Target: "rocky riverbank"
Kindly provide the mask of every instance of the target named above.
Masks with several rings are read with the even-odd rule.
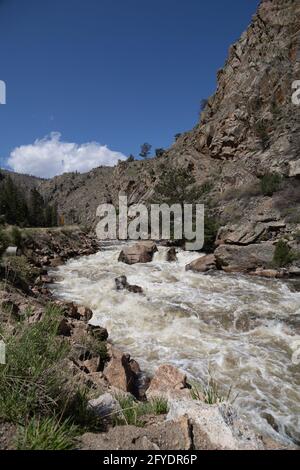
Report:
[[[21,268],[15,260],[9,259],[5,261],[5,272],[10,274],[1,280],[1,323],[3,334],[9,344],[14,337],[43,327],[48,322],[49,305],[57,317],[54,341],[67,346],[68,353],[57,359],[64,376],[70,398],[64,405],[66,410],[72,401],[72,419],[78,427],[72,442],[72,447],[83,449],[176,449],[180,450],[199,449],[249,449],[282,448],[282,444],[273,441],[267,437],[257,436],[237,414],[233,406],[221,397],[213,385],[208,394],[196,385],[188,383],[186,375],[173,366],[166,364],[159,367],[153,377],[147,377],[140,368],[139,364],[127,354],[114,347],[105,328],[88,324],[94,314],[88,307],[54,299],[48,287],[53,281],[47,270],[71,257],[95,253],[99,248],[97,242],[77,229],[73,230],[49,230],[37,231],[24,238],[22,245]],[[17,422],[3,405],[1,409],[0,448],[22,448],[31,445],[18,438],[27,425],[28,416],[19,416]],[[140,261],[145,255],[150,262],[157,248],[153,243],[137,246]],[[74,398],[80,392],[85,398],[81,403],[84,407],[85,423],[78,426],[79,416],[83,411],[74,406]],[[35,411],[39,419],[44,419],[45,411],[41,405]],[[125,256],[134,256],[132,249],[120,255],[120,261],[126,261]],[[30,375],[30,371],[24,369],[24,376]],[[20,388],[16,393],[24,393]],[[23,268],[27,263],[27,271]]]

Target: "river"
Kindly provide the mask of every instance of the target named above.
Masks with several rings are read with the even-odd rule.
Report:
[[[152,263],[128,266],[117,261],[121,246],[111,245],[94,255],[70,261],[55,272],[58,280],[54,286],[54,292],[58,297],[84,304],[94,311],[92,322],[106,327],[114,344],[132,355],[145,371],[153,373],[160,363],[171,363],[184,370],[191,378],[205,383],[209,374],[217,382],[225,396],[232,387],[232,397],[237,397],[234,404],[258,432],[289,441],[300,443],[300,368],[297,353],[300,349],[300,293],[293,290],[291,285],[283,281],[217,273],[203,275],[184,270],[185,266],[200,255],[195,253],[179,251],[177,263],[169,263],[165,260],[166,248],[160,247]],[[145,294],[134,294],[127,291],[116,291],[114,279],[123,274],[127,275],[128,282],[142,287]]]

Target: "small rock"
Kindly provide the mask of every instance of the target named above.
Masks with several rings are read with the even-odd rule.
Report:
[[[87,307],[83,306],[79,306],[78,308],[77,306],[77,311],[79,315],[80,318],[87,322],[88,322],[92,319],[93,315],[93,313],[91,309]]]
[[[168,249],[166,257],[166,261],[169,262],[176,262],[177,260],[176,250],[175,247],[172,247]]]
[[[143,289],[139,286],[135,285],[130,285],[127,281],[127,277],[124,275],[121,276],[115,279],[116,288],[119,292],[121,290],[125,290],[125,289],[132,293],[143,293]]]
[[[104,418],[111,418],[112,414],[120,412],[121,408],[117,400],[109,393],[104,393],[104,394],[95,399],[89,400],[88,404],[88,408],[94,412],[97,417]]]
[[[98,357],[93,357],[90,359],[88,359],[83,362],[83,366],[87,369],[88,373],[92,373],[99,372],[100,362],[100,358]]]

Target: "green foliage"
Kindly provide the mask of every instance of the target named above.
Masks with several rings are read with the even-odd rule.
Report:
[[[13,245],[18,247],[19,248],[21,246],[22,242],[22,235],[19,229],[15,226],[13,227],[12,228],[10,234],[10,238]]]
[[[16,445],[16,450],[71,450],[74,446],[74,439],[78,433],[78,428],[72,424],[68,420],[60,422],[59,420],[54,417],[48,417],[42,418],[32,417],[24,427],[20,427],[17,434]]]
[[[183,206],[184,203],[195,203],[201,194],[201,189],[195,185],[195,179],[191,172],[184,168],[179,168],[177,169],[174,168],[165,170],[159,182],[155,188],[155,195],[154,202],[161,203],[165,203],[170,205],[175,204],[180,204]]]
[[[155,154],[157,158],[161,157],[167,152],[162,148],[158,148],[155,150]]]
[[[221,403],[227,401],[228,396],[226,399],[221,393],[217,384],[210,376],[206,385],[194,384],[192,385],[191,392],[192,399],[200,401],[210,405]]]
[[[12,225],[18,225],[22,227],[31,226],[36,227],[53,226],[57,226],[57,206],[46,204],[43,198],[35,187],[31,190],[29,199],[27,202],[25,193],[15,184],[10,176],[5,176],[1,175],[0,182],[0,204],[1,220],[6,223]]]
[[[270,174],[265,174],[261,179],[261,190],[263,195],[266,196],[271,196],[276,192],[280,190],[282,179],[280,175],[276,174],[268,173]]]
[[[5,266],[7,275],[10,280],[14,280],[16,278],[23,280],[25,283],[29,284],[33,282],[39,274],[39,270],[35,267],[30,264],[28,260],[25,256],[14,256],[6,259],[5,262]]]
[[[114,414],[113,417],[113,421],[115,425],[132,425],[142,427],[144,426],[145,422],[142,417],[148,415],[160,415],[168,413],[168,401],[162,397],[158,397],[151,400],[147,402],[137,402],[132,396],[126,395],[117,395],[116,398],[121,408],[121,411]]]
[[[255,124],[255,131],[256,135],[259,139],[263,150],[265,150],[269,147],[270,143],[270,137],[267,124],[266,124],[264,120],[257,120]]]
[[[0,209],[1,213],[5,218],[5,222],[9,224],[15,225],[15,224],[23,226],[27,225],[29,216],[28,209],[25,199],[24,194],[20,190],[13,182],[12,178],[9,176],[2,179],[0,189]]]
[[[219,225],[216,219],[212,216],[207,214],[207,212],[205,213],[204,232],[204,243],[203,250],[207,253],[211,253],[214,251],[215,247],[215,243],[217,235],[219,229]]]
[[[274,254],[273,258],[273,262],[274,266],[279,267],[283,267],[291,263],[294,259],[292,251],[285,240],[280,240],[279,241],[276,245]]]
[[[65,381],[63,377],[63,370],[59,365],[68,353],[68,345],[57,336],[57,331],[61,316],[60,310],[51,306],[46,309],[43,320],[32,325],[22,323],[17,325],[15,335],[5,338],[7,350],[7,363],[0,366],[0,419],[17,423],[26,423],[29,418],[35,414],[50,414],[59,409],[59,405],[65,402],[67,395],[63,385]]]
[[[150,154],[152,147],[153,146],[148,143],[145,143],[141,145],[140,155],[139,153],[139,155],[144,158],[147,158]]]
[[[9,244],[9,239],[6,233],[3,229],[0,229],[0,257],[4,253]]]
[[[127,163],[130,163],[135,161],[135,157],[131,154],[127,159]]]
[[[208,104],[208,99],[205,98],[201,100],[200,105],[200,113],[202,113],[204,111]]]

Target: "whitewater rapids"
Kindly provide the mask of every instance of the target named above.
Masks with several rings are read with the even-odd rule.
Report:
[[[187,372],[191,378],[205,382],[209,371],[213,378],[219,385],[225,396],[232,386],[232,397],[238,395],[234,404],[259,432],[298,443],[300,442],[300,365],[294,360],[300,347],[300,293],[293,290],[287,282],[218,273],[203,275],[184,270],[186,265],[200,255],[180,250],[177,263],[165,262],[166,248],[160,247],[152,263],[129,265],[117,262],[122,245],[111,245],[94,255],[70,261],[54,272],[58,280],[52,288],[58,297],[84,304],[94,311],[93,323],[106,327],[114,344],[138,360],[143,370],[153,373],[160,363],[171,363]],[[126,274],[129,283],[141,286],[145,294],[136,294],[125,291],[116,291],[114,278]]]

